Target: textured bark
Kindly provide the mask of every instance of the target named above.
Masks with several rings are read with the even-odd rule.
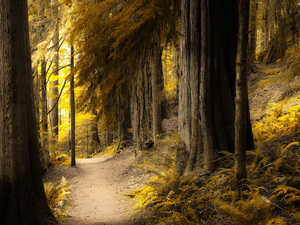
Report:
[[[175,88],[176,97],[175,97],[177,104],[178,102],[178,98],[179,82],[178,83],[179,78],[179,74],[180,70],[179,65],[180,46],[177,40],[175,39],[174,39],[172,47],[172,81],[177,80],[176,85],[176,90]]]
[[[151,64],[152,72],[152,96],[153,104],[152,102],[153,110],[153,136],[154,138],[158,135],[162,133],[162,126],[161,121],[162,119],[161,114],[162,88],[163,83],[162,82],[162,70],[161,55],[162,53],[160,45],[160,41],[159,37],[156,37],[152,44],[152,51],[153,49],[152,56]]]
[[[236,66],[236,97],[235,132],[235,166],[236,178],[238,181],[242,179],[246,178],[246,141],[247,111],[247,94],[248,96],[247,87],[247,53],[248,37],[249,13],[249,0],[241,0],[239,6],[239,25],[238,44]]]
[[[141,59],[139,65],[137,76],[132,81],[132,85],[131,105],[130,103],[131,109],[131,113],[132,117],[131,121],[133,133],[133,144],[137,156],[144,147],[144,143],[148,140],[153,138],[152,125],[153,121],[152,94],[152,80],[150,64],[151,60],[148,60],[152,57],[145,57],[149,59],[147,60]]]
[[[76,165],[75,158],[75,104],[74,85],[74,76],[71,76],[70,81],[70,95],[71,121],[71,166],[75,166]],[[74,66],[74,49],[72,45],[71,48],[71,72]]]
[[[41,60],[41,77],[40,75],[41,84],[40,89],[41,87],[41,116],[42,120],[40,133],[42,134],[40,136],[41,140],[41,157],[40,155],[42,165],[45,169],[49,169],[52,165],[50,161],[49,148],[48,126],[47,103],[47,98],[46,77],[46,63],[44,58],[42,59]]]
[[[191,82],[190,84],[191,92],[191,143],[189,155],[189,159],[187,163],[186,172],[189,172],[193,170],[195,162],[196,162],[197,154],[201,154],[202,147],[200,144],[200,115],[199,111],[200,103],[199,105],[200,85],[200,52],[201,47],[200,44],[200,32],[201,28],[200,21],[200,5],[198,0],[190,0],[189,13],[190,34],[189,35],[190,41],[189,39],[190,45],[190,62],[189,75]]]
[[[201,55],[200,90],[200,108],[201,124],[203,135],[203,142],[205,167],[211,170],[214,166],[211,162],[214,158],[214,152],[217,150],[222,150],[234,152],[234,118],[235,112],[234,105],[235,89],[237,38],[238,28],[238,0],[217,2],[209,0],[201,2]],[[247,149],[253,149],[254,144],[251,131],[247,136]],[[247,129],[251,130],[251,124],[249,119],[247,119]],[[249,117],[249,112],[246,113]]]
[[[256,50],[256,31],[257,33],[256,24],[256,18],[257,4],[256,0],[250,0],[250,17],[249,32],[250,30],[249,37],[249,50],[251,55],[255,54]]]
[[[50,110],[54,107],[50,114],[50,118],[51,130],[54,135],[58,135],[58,104],[55,105],[59,93],[58,90],[58,80],[50,82],[50,84],[55,87],[50,89],[50,92],[57,97],[51,98],[49,100],[49,108]],[[54,53],[53,65],[51,69],[53,71],[53,75],[51,76],[58,76],[59,74],[58,70],[59,66],[59,27],[57,21],[55,21],[55,24],[53,33],[53,37],[51,41],[52,46],[52,50]],[[52,0],[50,4],[54,7],[53,12],[53,16],[56,20],[58,17],[58,0]]]
[[[2,44],[0,46],[0,90],[1,94],[0,103],[0,196],[0,224],[11,225],[32,224],[57,224],[48,206],[43,186],[39,156],[39,145],[37,135],[37,125],[35,115],[35,107],[33,99],[33,89],[31,69],[31,61],[29,41],[28,14],[27,1],[23,0],[16,1],[4,0],[0,4],[0,40]]]
[[[91,132],[91,139],[92,143],[91,146],[92,152],[91,154],[98,152],[98,150],[100,146],[100,142],[98,134],[98,122],[96,116],[97,118],[97,112],[93,107],[90,111],[90,114],[94,116],[95,117],[91,122],[90,126]]]
[[[180,66],[179,89],[179,94],[178,99],[179,97],[178,118],[178,131],[180,135],[186,146],[187,153],[189,153],[191,148],[191,133],[192,135],[191,126],[191,120],[192,116],[191,111],[191,92],[189,75],[190,61],[190,57],[191,45],[189,37],[190,33],[190,24],[189,20],[190,0],[181,0],[181,32],[183,35],[180,40]]]

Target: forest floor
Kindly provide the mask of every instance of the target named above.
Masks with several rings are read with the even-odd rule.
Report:
[[[118,156],[103,156],[99,155],[93,158],[83,159],[76,159],[77,166],[73,167],[65,166],[57,167],[47,172],[44,178],[44,182],[52,182],[65,178],[72,187],[70,198],[72,204],[69,210],[69,214],[65,222],[60,222],[61,225],[117,225],[144,224],[141,212],[134,210],[135,200],[126,197],[125,193],[130,193],[143,185],[152,175],[142,173],[134,166],[140,159],[134,156],[133,147],[125,148]],[[257,73],[248,75],[249,104],[252,124],[263,120],[269,112],[268,111],[270,104],[278,104],[287,97],[294,97],[298,91],[291,88],[290,84],[280,82],[261,85],[259,84],[271,76],[277,76],[279,65],[270,65],[266,67],[261,67]],[[261,151],[267,155],[271,153],[274,146],[275,142],[286,143],[290,143],[297,140],[300,136],[293,133],[286,135],[278,136],[277,141],[271,140],[267,142],[261,147]],[[172,116],[168,119],[163,120],[164,135],[168,135],[173,131],[177,131],[177,111],[175,107],[172,110]],[[299,101],[293,101],[282,108],[288,108],[297,105]],[[298,151],[296,148],[291,151]]]
[[[48,171],[44,177],[44,183],[53,182],[64,177],[72,188],[70,196],[71,206],[69,210],[68,216],[64,222],[60,221],[60,225],[119,225],[144,224],[141,211],[135,210],[135,200],[125,196],[126,193],[130,193],[142,186],[151,176],[150,174],[144,174],[134,166],[141,158],[134,156],[133,147],[125,148],[118,156],[103,156],[99,155],[95,157],[91,158],[76,159],[76,166],[72,167],[68,166],[62,166],[56,167]],[[172,130],[177,130],[177,116],[173,115],[168,119],[163,120],[163,127],[165,134],[170,134]]]

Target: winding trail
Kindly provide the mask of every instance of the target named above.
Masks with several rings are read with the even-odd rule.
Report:
[[[99,157],[84,159],[76,159],[76,167],[57,167],[49,171],[45,176],[44,181],[48,182],[53,180],[57,180],[65,177],[72,188],[70,196],[72,204],[69,210],[70,218],[65,222],[60,222],[61,225],[127,225],[138,223],[132,220],[131,216],[134,212],[134,200],[125,197],[124,193],[132,191],[148,178],[146,175],[141,174],[135,170],[133,165],[135,159],[134,154],[131,149],[127,149],[119,155],[115,157]]]

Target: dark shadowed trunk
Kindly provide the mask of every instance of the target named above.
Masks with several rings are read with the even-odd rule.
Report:
[[[250,30],[249,37],[249,46],[251,57],[254,53],[255,55],[256,47],[256,34],[257,30],[256,25],[256,18],[257,4],[256,0],[250,0],[250,17],[249,32]]]
[[[52,77],[56,76],[57,80],[49,83],[53,86],[50,90],[51,95],[53,95],[49,100],[49,107],[50,111],[53,107],[53,109],[50,113],[50,120],[51,130],[53,134],[57,136],[58,134],[58,104],[56,104],[57,98],[59,93],[58,92],[58,79],[59,71],[58,73],[59,63],[59,28],[58,23],[56,20],[58,20],[58,0],[52,0],[50,4],[54,7],[53,12],[53,16],[55,20],[54,25],[53,36],[52,41],[51,39],[52,49],[53,53],[54,51],[54,56],[51,71],[52,69]]]
[[[247,177],[246,170],[246,142],[247,134],[246,136],[247,128],[247,107],[248,103],[247,78],[247,58],[248,36],[249,14],[249,0],[241,0],[239,4],[239,26],[238,43],[236,63],[236,95],[235,134],[235,165],[236,179],[239,181]]]
[[[203,148],[203,155],[205,167],[212,170],[215,165],[211,162],[217,157],[216,153],[221,150],[225,151],[234,152],[234,123],[235,109],[234,105],[235,89],[237,39],[238,29],[238,1],[219,1],[205,0],[201,1],[187,0],[183,0],[181,7],[181,33],[182,33],[180,46],[181,50],[180,61],[181,59],[180,69],[181,73],[180,77],[178,129],[182,139],[186,145],[186,149],[190,156],[187,169],[186,167],[187,172],[193,169],[194,163],[201,153]],[[248,132],[247,139],[247,146],[249,150],[253,148],[253,141],[252,132]],[[247,129],[251,130],[250,117],[247,121]]]
[[[74,75],[72,75],[70,79],[70,95],[71,121],[71,166],[75,166],[76,165],[75,158],[75,104],[74,85]],[[74,49],[72,45],[71,48],[71,72],[74,66]]]
[[[0,6],[0,43],[0,71],[1,75],[0,80],[0,90],[1,94],[0,103],[0,192],[0,224],[6,225],[25,224],[57,224],[47,204],[47,200],[44,191],[42,179],[39,155],[39,147],[37,135],[37,125],[35,115],[35,107],[33,99],[33,91],[31,67],[31,59],[29,41],[28,14],[27,1],[23,0],[16,1],[2,0]]]
[[[160,38],[156,37],[152,44],[152,57],[151,61],[152,77],[152,96],[153,104],[152,102],[153,110],[153,136],[154,138],[158,135],[162,133],[161,114],[162,88],[162,68],[161,55],[162,53],[160,43]]]

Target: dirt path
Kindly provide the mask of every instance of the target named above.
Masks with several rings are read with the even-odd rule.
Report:
[[[67,222],[62,222],[59,224],[66,225],[116,225],[118,224],[123,225],[136,224],[136,221],[131,220],[129,216],[133,213],[134,201],[124,197],[124,193],[128,192],[141,185],[149,176],[141,174],[133,166],[135,158],[132,149],[127,149],[116,157],[98,157],[87,159],[76,159],[76,167],[57,167],[47,173],[43,182],[48,182],[60,179],[64,176],[72,187],[72,192],[69,197],[75,205],[70,208],[69,212],[71,217],[67,219]]]

